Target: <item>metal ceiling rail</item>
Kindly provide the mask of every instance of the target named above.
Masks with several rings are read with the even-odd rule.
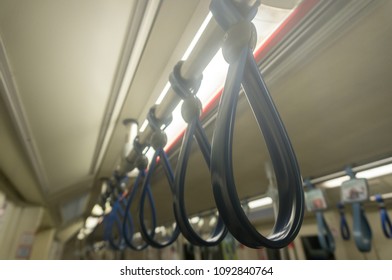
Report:
[[[221,47],[225,33],[215,20],[210,20],[203,33],[186,61],[183,62],[180,71],[181,77],[185,80],[191,80],[201,76],[204,70],[211,60]],[[160,104],[155,107],[154,116],[157,120],[165,120],[169,118],[174,110],[181,100],[181,99],[174,91],[171,86],[168,92]],[[136,166],[136,161],[139,155],[139,154],[135,149],[131,149],[128,154],[121,162],[120,166],[117,171],[121,176],[133,170]],[[138,142],[143,146],[147,146],[154,131],[152,127],[147,126],[145,130],[138,134]],[[243,0],[242,2],[249,6],[253,5],[255,1],[251,0]]]

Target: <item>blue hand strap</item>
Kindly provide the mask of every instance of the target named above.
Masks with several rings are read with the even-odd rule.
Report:
[[[347,221],[345,216],[344,207],[343,203],[338,203],[338,207],[340,215],[340,230],[341,236],[343,240],[349,240],[350,238],[350,232]]]
[[[354,222],[353,223],[353,234],[355,242],[356,245],[359,251],[364,252],[368,252],[371,250],[371,246],[372,234],[370,226],[366,217],[363,210],[361,203],[356,202],[352,204]]]
[[[204,239],[195,231],[190,223],[186,212],[185,201],[185,181],[187,169],[187,165],[191,151],[193,136],[198,145],[208,167],[210,170],[210,165],[211,147],[207,137],[199,119],[202,107],[200,100],[195,96],[200,86],[202,80],[202,76],[187,80],[183,79],[180,72],[183,61],[180,61],[174,68],[169,79],[172,87],[178,96],[184,100],[182,107],[182,115],[184,119],[188,124],[184,135],[175,175],[174,184],[174,209],[177,222],[183,236],[191,243],[198,246],[215,246],[226,236],[227,230],[222,220],[219,216],[216,227],[208,239]]]
[[[125,212],[122,227],[122,231],[125,243],[130,248],[134,250],[139,251],[144,249],[149,245],[146,243],[138,245],[134,244],[133,239],[134,231],[135,227],[134,224],[133,219],[130,212],[131,206],[137,192],[138,188],[142,181],[145,177],[145,170],[140,170],[138,175],[135,181],[132,189],[128,196],[126,203]],[[152,209],[152,224],[155,228],[156,225],[155,208],[152,207],[153,203],[152,195],[149,187],[147,191]]]
[[[366,217],[364,211],[360,202],[352,202],[353,216],[353,234],[355,243],[359,251],[364,252],[368,252],[371,250],[372,232],[370,226]],[[355,179],[355,174],[351,167],[346,167],[345,172],[349,175],[351,179]]]
[[[111,248],[115,250],[120,250],[124,249],[124,241],[122,235],[121,224],[122,226],[122,220],[124,216],[123,203],[123,199],[117,199],[113,205],[112,210],[105,218],[104,223],[104,240],[108,241]],[[116,237],[113,229],[117,229],[117,235]]]
[[[283,248],[292,242],[298,233],[302,223],[304,211],[304,196],[302,186],[302,179],[294,152],[282,122],[266,87],[248,44],[246,44],[233,50],[237,54],[232,56],[236,59],[231,60],[216,120],[214,137],[212,143],[211,166],[211,174],[215,199],[219,212],[232,235],[239,241],[248,247],[255,248],[267,247],[272,248]],[[241,88],[241,83],[261,131],[264,136],[270,155],[276,176],[279,195],[279,208],[277,218],[271,234],[267,238],[257,231],[249,220],[241,206],[241,202],[237,194],[233,171],[232,156],[233,133],[235,120],[235,115],[239,92]],[[218,22],[225,31],[236,24],[250,19],[248,15],[253,14],[253,8],[245,15],[234,7],[227,7],[234,4],[230,1],[212,0],[211,10]],[[226,52],[230,58],[231,51]],[[224,17],[220,16],[224,10]]]
[[[190,223],[186,213],[185,200],[185,182],[187,167],[192,145],[193,136],[194,136],[201,150],[208,167],[210,167],[210,159],[211,149],[208,140],[197,116],[188,124],[188,125],[184,136],[177,165],[174,184],[175,191],[174,192],[174,206],[176,219],[182,233],[187,240],[194,245],[201,246],[215,246],[225,237],[227,230],[220,216],[219,218],[216,227],[209,238],[205,240],[197,234]]]
[[[334,238],[326,221],[322,212],[320,211],[316,211],[316,216],[318,228],[318,237],[320,244],[323,249],[328,251],[332,253],[335,251],[335,243]]]
[[[380,216],[382,228],[384,234],[387,238],[391,239],[392,237],[392,225],[387,211],[383,200],[381,195],[380,194],[376,194],[378,195],[375,195],[376,201],[378,203]]]
[[[166,154],[162,148],[158,148],[155,152],[148,170],[146,178],[143,185],[143,188],[139,206],[139,220],[141,232],[142,236],[146,243],[156,248],[163,248],[173,243],[177,238],[180,232],[179,228],[177,223],[172,234],[165,242],[159,242],[154,239],[156,225],[154,225],[149,232],[145,223],[145,216],[144,207],[147,194],[150,195],[150,202],[152,210],[152,213],[156,213],[155,205],[151,194],[150,187],[151,189],[150,183],[153,172],[154,173],[158,156],[159,156],[164,168],[164,170],[172,192],[173,194],[173,185],[174,177],[173,172]]]
[[[334,238],[330,229],[324,217],[323,211],[319,210],[317,211],[313,211],[315,212],[318,230],[318,238],[321,248],[329,252],[333,253],[335,250],[335,243]],[[311,183],[310,179],[307,179],[303,181],[307,187],[308,191],[315,189],[315,186]]]

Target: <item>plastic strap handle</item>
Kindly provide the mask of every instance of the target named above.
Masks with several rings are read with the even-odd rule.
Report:
[[[174,193],[174,208],[177,222],[184,237],[191,243],[198,246],[214,246],[220,243],[227,234],[227,229],[224,224],[222,218],[218,216],[218,221],[216,226],[210,237],[206,240],[196,233],[189,221],[186,211],[185,202],[185,182],[188,160],[189,160],[192,144],[193,136],[195,136],[197,144],[198,144],[208,167],[210,167],[210,160],[211,148],[207,138],[198,118],[196,116],[188,125],[185,132],[179,156],[175,175],[174,186],[175,190]]]
[[[120,204],[122,200],[118,199],[114,204],[111,213],[107,216],[104,235],[104,239],[108,241],[111,247],[115,250],[122,250],[123,248],[123,240],[121,226],[121,217],[119,217],[119,215],[123,217],[124,217],[124,212]],[[118,230],[119,236],[120,234],[118,241],[115,241],[115,239],[113,235],[113,226],[116,225]]]
[[[363,210],[361,203],[356,202],[352,204],[354,222],[353,223],[353,234],[355,242],[356,245],[359,251],[364,252],[368,252],[371,250],[371,246],[372,234],[370,226],[366,217]]]
[[[254,248],[266,247],[273,248],[281,248],[290,244],[299,232],[302,223],[304,212],[304,195],[302,187],[302,179],[294,152],[282,122],[261,76],[258,67],[248,46],[243,46],[238,52],[238,58],[230,64],[218,113],[212,146],[211,165],[211,173],[215,199],[219,210],[226,225],[234,237],[246,246]],[[276,221],[271,234],[266,238],[257,231],[251,223],[244,212],[237,194],[232,165],[232,146],[235,115],[239,92],[241,87],[241,82],[255,117],[265,139],[277,180],[279,196],[279,209]],[[221,27],[226,31],[232,26],[242,21],[250,20],[257,11],[257,6],[252,7],[246,11],[237,9],[232,1],[213,0],[210,8]]]
[[[381,195],[379,194],[378,194],[374,196],[379,205],[379,209],[381,221],[381,223],[384,235],[388,238],[391,239],[392,237],[392,226],[387,210],[386,210],[384,202]]]
[[[368,252],[371,250],[372,232],[370,226],[366,217],[361,203],[359,202],[352,203],[353,215],[353,234],[355,243],[357,247],[360,252]],[[356,177],[354,172],[349,165],[345,170],[347,174],[351,179],[355,179]]]
[[[338,202],[338,207],[340,215],[340,233],[343,240],[349,240],[350,238],[350,232],[347,221],[346,216],[345,218],[344,208],[343,204],[339,203]]]
[[[135,181],[132,189],[128,197],[123,221],[122,231],[125,243],[130,248],[137,251],[140,251],[146,248],[149,244],[145,243],[138,246],[134,244],[132,240],[134,232],[134,225],[132,217],[130,214],[130,210],[132,203],[137,191],[139,185],[141,181],[145,176],[145,172],[144,170],[140,170],[138,175]],[[155,225],[156,224],[155,213],[153,216],[153,224]],[[151,200],[151,193],[149,190],[149,196]]]
[[[245,48],[236,62],[230,65],[216,122],[216,128],[212,145],[212,164],[211,169],[215,198],[220,212],[229,230],[235,238],[248,247],[257,248],[263,247],[276,248],[283,248],[292,242],[300,229],[304,212],[304,197],[301,176],[295,155],[286,132],[266,87],[262,79],[252,54],[249,48]],[[279,210],[272,234],[267,238],[260,234],[253,226],[242,209],[235,186],[232,164],[232,148],[235,114],[238,97],[242,79],[242,84],[259,126],[264,136],[276,175],[279,195]]]
[[[144,211],[144,207],[147,194],[151,194],[150,187],[150,183],[152,175],[155,170],[156,166],[157,158],[159,156],[164,168],[172,193],[174,189],[173,185],[174,177],[173,172],[166,154],[162,148],[158,148],[155,152],[150,165],[145,181],[144,181],[142,194],[140,199],[139,210],[139,220],[141,231],[143,238],[146,242],[148,244],[155,248],[163,248],[172,244],[178,237],[180,232],[178,225],[177,223],[172,234],[169,239],[162,243],[155,241],[154,237],[155,233],[156,225],[153,226],[149,233],[144,220],[145,215]],[[155,204],[152,195],[151,196],[150,201],[152,213],[156,213]]]
[[[335,251],[335,243],[334,238],[330,229],[326,221],[322,212],[318,211],[314,214],[316,214],[317,223],[318,227],[318,237],[320,244],[323,249],[328,251],[332,253]]]

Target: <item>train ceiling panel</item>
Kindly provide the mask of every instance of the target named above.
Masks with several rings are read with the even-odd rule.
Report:
[[[23,3],[11,0],[1,0],[0,5],[0,51],[1,131],[8,136],[0,144],[0,150],[6,157],[0,160],[0,169],[25,201],[48,205],[65,223],[79,218],[83,211],[78,208],[74,214],[71,206],[89,200],[84,194],[93,191],[89,205],[95,202],[100,190],[100,178],[110,176],[121,156],[126,132],[122,122],[125,118],[134,118],[142,124],[149,108],[153,105],[164,87],[175,63],[180,60],[196,32],[208,14],[209,1],[175,0],[128,1],[124,0],[106,1],[38,1]],[[390,126],[392,119],[390,112],[392,80],[388,77],[392,70],[392,62],[389,54],[392,44],[391,1],[327,1],[305,0],[315,6],[309,12],[307,24],[293,26],[293,31],[264,58],[261,69],[285,124],[295,149],[303,176],[315,177],[341,170],[348,164],[360,164],[392,155]],[[264,169],[269,156],[245,98],[242,98],[238,108],[234,152],[236,176],[241,197],[251,197],[263,193],[268,183]],[[212,196],[205,195],[210,189],[208,169],[191,168],[187,179],[190,214],[214,207]],[[159,201],[170,201],[168,187],[158,173],[153,185],[154,193]],[[271,1],[263,0],[263,4],[292,9],[299,1]],[[166,203],[159,212],[163,221],[172,220],[171,205]],[[190,160],[190,167],[205,164],[195,148]],[[381,183],[392,189],[391,180],[385,177]],[[211,138],[214,123],[210,122],[207,131]],[[289,38],[297,30],[298,34]]]

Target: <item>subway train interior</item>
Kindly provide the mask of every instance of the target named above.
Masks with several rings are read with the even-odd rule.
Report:
[[[392,143],[392,1],[384,0],[37,0],[0,0],[0,259],[5,260],[121,260],[225,259],[243,260],[392,260]]]

